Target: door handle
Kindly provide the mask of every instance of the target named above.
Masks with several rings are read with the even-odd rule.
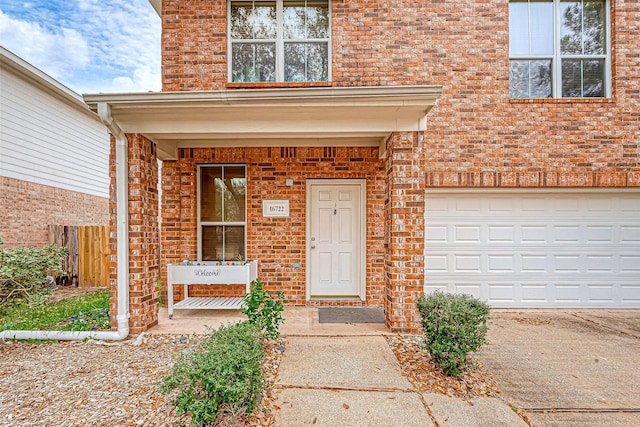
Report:
[[[310,246],[312,250],[313,249],[315,248],[315,244],[312,243]]]

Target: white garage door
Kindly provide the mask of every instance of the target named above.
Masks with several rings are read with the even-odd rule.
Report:
[[[479,191],[471,192],[426,193],[425,253],[425,292],[437,289],[449,292],[468,293],[496,307],[640,307],[640,192],[526,192],[511,192],[489,193]]]

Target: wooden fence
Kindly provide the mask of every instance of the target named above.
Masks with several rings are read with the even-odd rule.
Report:
[[[109,226],[60,226],[54,225],[49,227],[49,242],[59,246],[66,246],[69,250],[69,255],[63,262],[62,268],[67,274],[70,280],[69,284],[77,285],[81,287],[104,287],[109,285]]]

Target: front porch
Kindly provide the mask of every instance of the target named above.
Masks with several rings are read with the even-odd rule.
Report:
[[[86,102],[98,111],[112,133],[112,249],[112,294],[117,294],[126,280],[129,305],[129,325],[132,333],[144,332],[159,323],[158,280],[166,284],[166,266],[183,260],[259,259],[259,277],[270,291],[283,291],[291,306],[348,305],[384,307],[386,326],[394,332],[411,332],[420,328],[415,302],[423,291],[424,201],[423,135],[427,113],[434,105],[441,87],[398,87],[329,88],[103,95],[85,96]],[[351,220],[332,225],[361,243],[348,250],[338,244],[332,249],[342,264],[313,257],[319,232],[332,226],[331,215],[323,217],[323,209],[337,217],[343,209]],[[359,186],[362,202],[338,205],[354,200],[338,191],[314,207],[310,189],[313,184],[334,183],[325,193]],[[263,201],[286,201],[288,211],[286,217],[264,215]],[[244,294],[244,287],[213,287],[195,287],[195,294]],[[157,159],[163,160],[161,184],[162,202],[159,208]],[[226,201],[243,200],[233,212],[225,212]],[[212,179],[211,190],[215,200],[205,199],[206,179]],[[238,190],[228,191],[231,181],[241,179]],[[218,185],[230,194],[215,196]],[[314,225],[314,208],[318,212],[320,226]],[[340,281],[356,283],[341,290]],[[324,287],[312,284],[321,279],[327,283]],[[225,182],[224,173],[234,177]],[[335,207],[326,203],[336,199]],[[225,223],[225,214],[233,218]],[[161,208],[161,222],[156,221]]]
[[[350,336],[379,335],[389,333],[389,329],[382,323],[319,323],[319,307],[286,305],[283,315],[285,320],[279,329],[282,334],[288,336]],[[148,329],[145,333],[159,335],[179,335],[203,334],[207,332],[209,327],[214,329],[226,324],[242,321],[248,319],[238,310],[189,310],[181,311],[171,319],[168,318],[167,306],[159,308],[158,317],[158,324]]]

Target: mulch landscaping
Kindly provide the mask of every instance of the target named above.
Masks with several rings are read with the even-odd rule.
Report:
[[[495,396],[499,394],[497,383],[487,371],[478,363],[473,363],[470,369],[465,372],[463,377],[448,376],[432,361],[428,351],[420,347],[422,338],[418,336],[411,336],[391,335],[387,337],[387,341],[399,362],[402,370],[414,387],[420,392],[427,392],[443,394],[448,396],[461,398],[467,400],[483,396]]]

